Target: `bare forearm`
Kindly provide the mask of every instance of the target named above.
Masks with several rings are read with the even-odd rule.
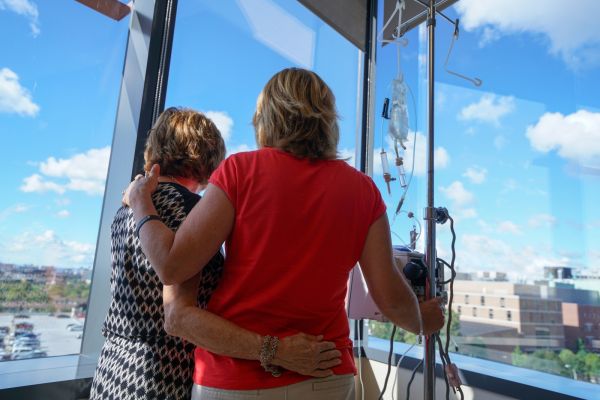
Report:
[[[259,360],[260,349],[262,342],[262,336],[244,329],[212,313],[194,306],[185,306],[178,310],[175,315],[167,315],[165,328],[169,334],[183,338],[197,346],[220,355],[236,358],[252,360]]]
[[[420,320],[421,318],[418,300],[406,280],[399,276],[395,276],[390,283],[395,290],[390,288],[389,292],[391,296],[384,300],[380,308],[383,314],[396,325],[417,335],[422,329]]]
[[[373,299],[383,314],[398,326],[415,333],[420,332],[420,315],[418,301],[410,286],[402,274],[396,267],[393,257],[389,225],[385,213],[376,221],[370,227],[360,260],[360,265]]]
[[[139,236],[143,251],[163,283],[170,283],[167,274],[169,271],[168,261],[170,257],[170,253],[175,235],[165,224],[157,220],[150,220],[143,225],[139,232]],[[157,215],[156,209],[150,198],[140,198],[132,208],[136,224],[148,215]]]

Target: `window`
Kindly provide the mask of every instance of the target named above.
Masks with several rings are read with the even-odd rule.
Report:
[[[461,311],[461,307],[459,304],[457,307],[457,311],[460,315]]]
[[[507,310],[506,313],[506,317],[508,321],[512,321],[512,314],[510,310]]]
[[[170,74],[166,102],[168,106],[188,106],[204,112],[214,121],[224,136],[228,154],[256,149],[254,132],[251,122],[258,95],[272,75],[286,67],[301,67],[311,69],[320,75],[333,91],[340,116],[340,140],[338,148],[341,157],[348,158],[348,163],[354,166],[357,122],[357,103],[362,84],[359,73],[359,51],[356,47],[298,2],[294,0],[274,1],[269,0],[226,2],[216,2],[209,0],[179,2],[170,69]]]
[[[76,2],[62,0],[56,3],[31,2],[26,13],[11,1],[0,7],[0,46],[3,50],[0,62],[0,129],[2,133],[3,193],[0,199],[0,330],[3,341],[3,361],[80,353],[81,345],[110,152],[128,28],[126,20],[115,22]]]
[[[594,19],[581,10],[570,10],[559,36],[554,30],[534,28],[531,24],[500,15],[497,7],[484,6],[476,11],[466,2],[460,1],[443,12],[461,21],[461,35],[454,45],[447,65],[449,69],[469,77],[479,77],[484,81],[480,87],[445,71],[443,66],[452,38],[453,27],[440,17],[436,28],[435,123],[435,206],[445,206],[456,220],[456,262],[461,272],[454,285],[466,304],[512,309],[506,315],[517,327],[508,330],[502,314],[489,312],[487,321],[477,317],[476,309],[459,317],[461,338],[480,339],[489,350],[480,357],[566,376],[557,354],[566,349],[577,354],[578,347],[564,338],[570,333],[561,324],[561,295],[567,299],[585,298],[584,289],[600,291],[597,256],[600,252],[598,228],[588,222],[600,220],[600,209],[595,206],[600,195],[597,179],[600,162],[597,133],[600,128],[600,61],[600,42],[587,36],[588,30],[572,18]],[[401,209],[423,221],[422,211],[427,203],[427,30],[425,24],[405,34],[409,45],[397,47],[393,44],[378,48],[374,178],[387,203],[394,244],[408,243],[413,223],[405,214],[394,215],[403,190],[394,180],[389,194],[378,158],[383,147],[393,165],[395,149],[388,133],[389,121],[380,118],[384,98],[391,96],[391,83],[400,70],[416,101],[407,95],[410,131],[403,156],[406,169],[411,170],[413,143],[417,143],[415,172]],[[436,231],[437,254],[448,254],[453,232],[446,226],[438,225]],[[523,19],[548,20],[563,9],[558,3],[533,17],[533,11],[522,9]],[[553,320],[550,337],[536,340],[535,324],[546,326]],[[587,377],[583,367],[578,367],[577,376],[588,381],[599,382]],[[525,352],[525,357],[512,357],[516,350]],[[425,252],[424,243],[418,242],[417,251]],[[555,276],[553,283],[543,283],[547,276]],[[500,342],[512,345],[496,347]],[[559,204],[569,204],[568,210]]]
[[[494,313],[492,308],[490,308],[488,314],[489,319],[493,319],[494,317]]]

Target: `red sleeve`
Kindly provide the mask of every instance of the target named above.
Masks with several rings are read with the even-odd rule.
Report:
[[[365,175],[368,182],[371,193],[371,199],[372,199],[370,212],[369,216],[370,216],[369,226],[385,213],[386,209],[386,206],[383,200],[380,192],[371,177]]]
[[[215,171],[214,171],[209,179],[209,183],[210,183],[220,188],[224,192],[235,209],[237,209],[237,168],[236,161],[233,155],[223,161]]]

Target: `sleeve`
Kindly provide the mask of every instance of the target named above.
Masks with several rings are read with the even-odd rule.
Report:
[[[235,155],[231,155],[220,164],[218,168],[214,171],[209,179],[209,183],[210,183],[220,188],[224,192],[235,209],[237,209],[237,185],[238,181],[237,170],[237,159]]]
[[[369,226],[374,222],[386,212],[386,207],[385,203],[382,198],[381,193],[377,186],[375,184],[371,177],[365,175],[366,179],[368,183],[368,189],[370,192],[370,197],[371,201],[366,203],[370,208],[367,212],[370,217],[369,222]]]

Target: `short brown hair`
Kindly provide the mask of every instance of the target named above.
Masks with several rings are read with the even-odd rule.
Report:
[[[159,164],[161,175],[182,177],[195,179],[202,183],[206,182],[211,174],[225,157],[225,145],[220,133],[215,124],[202,113],[189,109],[181,109],[172,107],[165,110],[159,117],[150,131],[146,142],[144,155],[145,163],[144,168],[147,172],[154,164]]]
[[[257,107],[253,119],[257,143],[261,147],[272,147],[279,148],[301,158],[316,159],[335,159],[337,155],[337,146],[339,139],[338,117],[335,104],[335,98],[331,90],[323,80],[314,72],[298,68],[289,68],[281,71],[274,75],[265,86],[257,101]]]

